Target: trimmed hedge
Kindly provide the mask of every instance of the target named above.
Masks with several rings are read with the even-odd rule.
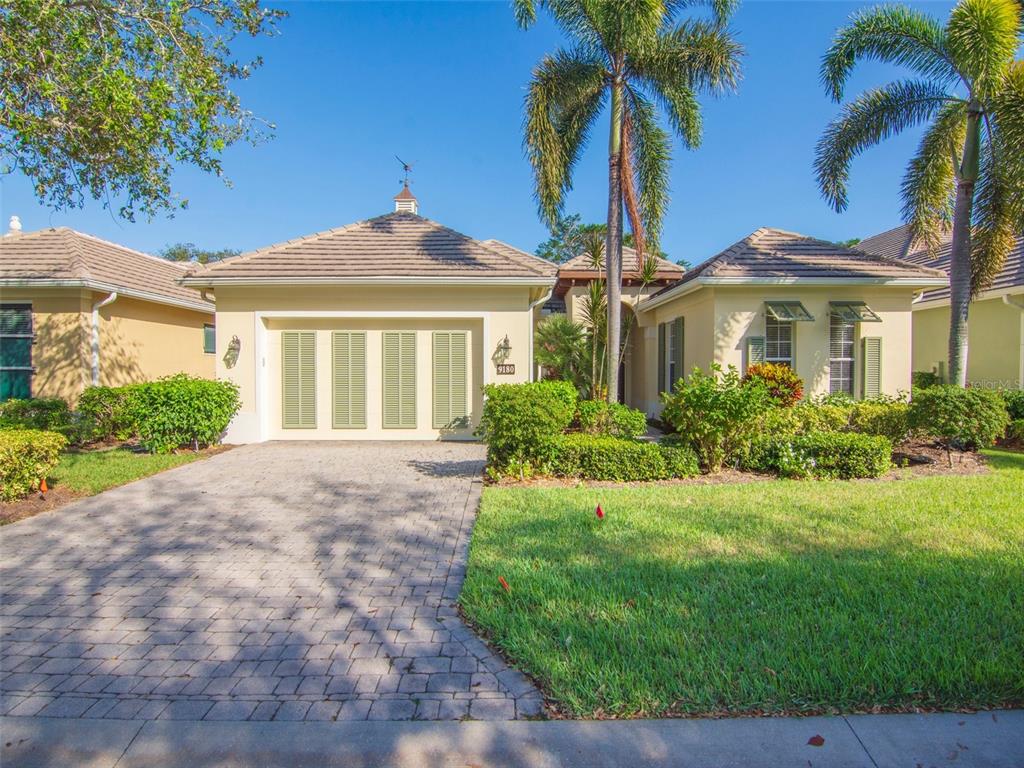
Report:
[[[789,477],[815,477],[825,479],[845,479],[879,477],[891,467],[892,444],[886,437],[848,432],[815,432],[796,436],[763,435],[755,439],[744,466],[750,470],[776,473]]]
[[[11,399],[0,404],[0,429],[26,429],[62,433],[72,444],[89,440],[92,430],[91,420],[71,410],[66,402],[60,398]]]
[[[488,461],[492,469],[500,473],[528,464],[538,466],[553,458],[553,439],[561,434],[570,424],[576,412],[578,394],[571,382],[550,380],[530,383],[490,385],[484,387],[485,400],[480,424],[477,433],[488,445]]]
[[[854,432],[885,437],[894,445],[898,445],[907,439],[911,432],[909,404],[898,401],[860,401],[851,407],[849,417],[849,429]]]
[[[138,433],[139,408],[136,396],[138,384],[118,387],[95,386],[87,387],[78,401],[78,411],[89,419],[92,426],[92,439],[102,440],[111,439],[123,441],[135,437]]]
[[[942,385],[916,391],[910,407],[910,425],[925,434],[940,440],[947,449],[971,450],[992,445],[996,439],[1003,435],[1010,420],[1003,396],[995,390],[964,388],[952,385]]]
[[[179,447],[190,446],[196,449],[217,443],[240,406],[238,387],[234,382],[209,380],[180,374],[144,384],[132,385],[131,399],[138,428],[138,435],[142,446],[153,453],[165,453]]]
[[[41,430],[21,429],[0,429],[0,500],[11,501],[21,498],[39,488],[40,482],[56,467],[60,452],[67,444],[67,439],[59,433]]]
[[[601,400],[584,400],[579,403],[577,418],[581,430],[589,434],[606,435],[627,439],[634,439],[646,433],[647,427],[646,413],[618,403],[611,403]]]
[[[635,481],[648,481],[693,476],[699,472],[696,456],[690,448],[682,445],[662,444],[577,433],[559,436],[553,440],[554,450],[553,457],[548,466],[552,475],[585,479],[626,482]]]

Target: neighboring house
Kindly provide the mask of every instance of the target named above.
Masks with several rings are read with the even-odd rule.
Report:
[[[12,217],[10,233],[0,238],[0,399],[31,397],[62,397],[73,404],[89,384],[117,385],[148,380],[181,372],[207,377],[214,376],[214,306],[198,292],[177,283],[188,268],[66,228],[21,232],[18,217]]]
[[[242,407],[229,428],[227,442],[244,443],[275,439],[406,439],[470,438],[482,411],[482,384],[530,381],[535,311],[550,297],[555,278],[555,266],[498,241],[478,241],[417,215],[418,203],[406,186],[396,198],[393,213],[285,242],[191,271],[182,284],[214,292],[217,304],[217,375],[240,386]]]
[[[623,272],[621,293],[623,306],[622,311],[623,321],[629,323],[629,337],[636,331],[635,308],[639,302],[680,279],[684,272],[683,268],[662,258],[655,257],[655,269],[647,276],[652,279],[645,284],[641,278],[637,252],[633,248],[623,247]],[[584,315],[583,302],[589,291],[588,286],[594,279],[604,279],[606,270],[596,269],[589,255],[582,254],[560,265],[553,297],[544,307],[552,312],[563,312],[576,322],[581,322]],[[619,378],[619,400],[632,403],[634,391],[641,392],[643,368],[632,364],[633,345],[627,343]]]
[[[697,366],[707,370],[711,362],[744,370],[752,362],[768,361],[790,365],[803,378],[808,396],[841,391],[858,398],[881,393],[892,394],[910,389],[911,306],[915,293],[947,284],[942,272],[777,229],[762,228],[688,272],[677,281],[639,302],[636,307],[637,326],[631,334],[626,351],[627,379],[633,384],[624,401],[653,415],[660,411],[660,394]]]
[[[968,326],[968,382],[974,386],[1024,389],[1024,237],[1019,239],[990,286],[970,304]],[[950,315],[950,294],[948,286],[925,291],[913,305],[912,367],[914,371],[931,371],[946,380]],[[951,232],[933,257],[924,247],[914,247],[905,225],[861,241],[857,247],[868,251],[949,272]]]

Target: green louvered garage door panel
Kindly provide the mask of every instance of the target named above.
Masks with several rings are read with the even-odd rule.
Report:
[[[414,332],[384,332],[383,337],[383,427],[387,429],[412,429],[416,427],[416,340]]]
[[[433,333],[433,428],[438,429],[462,428],[468,425],[467,346],[467,332],[441,332]]]
[[[286,429],[312,429],[316,427],[316,399],[315,331],[286,331],[281,333],[282,359],[282,426]]]
[[[333,428],[338,429],[366,428],[366,332],[333,332],[332,339],[333,372],[332,376],[333,398]]]
[[[863,386],[862,397],[867,398],[878,397],[881,393],[881,359],[882,339],[878,337],[866,337],[862,339],[863,347]]]

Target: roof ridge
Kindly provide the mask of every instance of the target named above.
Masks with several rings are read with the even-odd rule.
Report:
[[[69,250],[71,255],[69,264],[71,273],[76,275],[81,279],[88,279],[92,277],[86,260],[76,239],[74,230],[67,227],[63,227],[58,230],[61,234],[66,246]]]
[[[67,228],[74,236],[84,238],[128,252],[138,256],[144,257],[160,264],[168,266],[183,272],[187,271],[188,267],[181,263],[123,245],[94,235],[69,228]]]
[[[507,258],[514,258],[539,275],[545,276],[545,271],[540,264],[549,265],[557,270],[557,265],[502,241],[492,238],[488,239],[477,242],[498,254]],[[515,256],[508,254],[503,254],[491,247],[491,243],[496,243],[503,247],[507,248],[514,252]]]

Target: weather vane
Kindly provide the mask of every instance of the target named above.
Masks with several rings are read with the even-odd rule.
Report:
[[[409,174],[412,172],[414,163],[407,163],[400,158],[396,154],[395,157],[397,161],[401,164],[403,169],[404,175],[402,182],[407,188],[409,184]]]

